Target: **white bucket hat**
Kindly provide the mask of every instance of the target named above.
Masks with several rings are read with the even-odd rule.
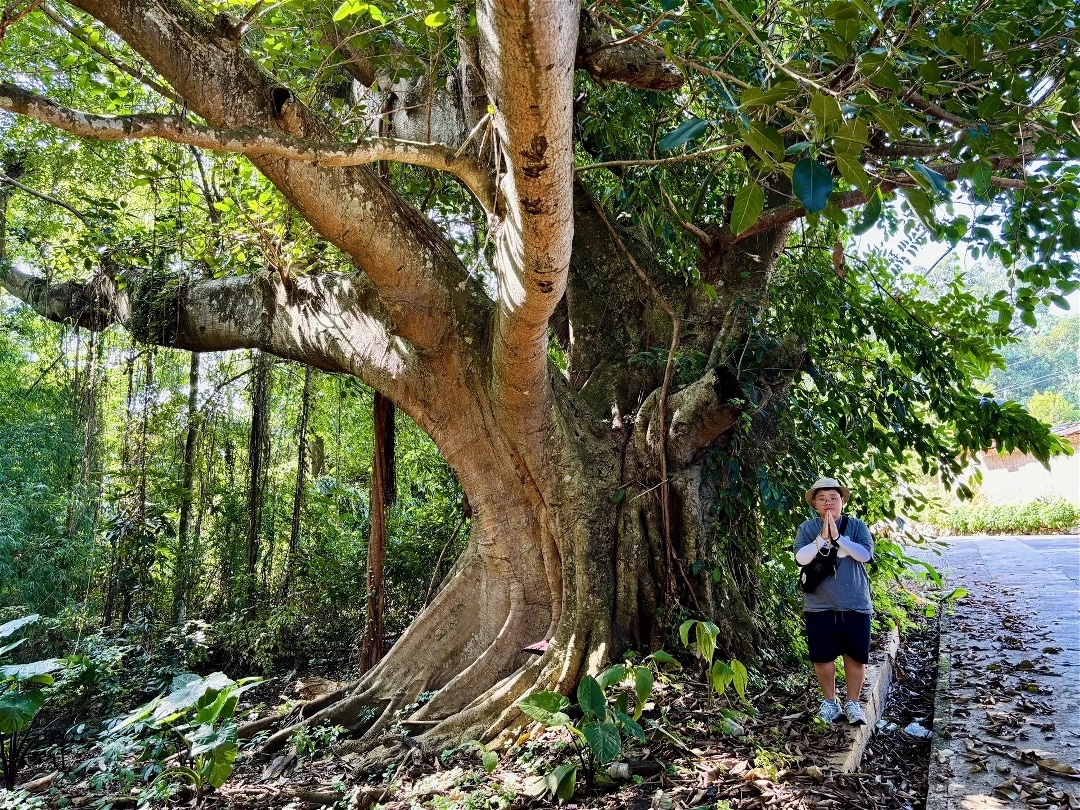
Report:
[[[846,487],[840,484],[835,478],[823,477],[817,480],[810,489],[805,492],[805,499],[808,504],[813,506],[813,500],[817,491],[821,489],[834,489],[839,491],[845,504],[850,499],[850,490]]]

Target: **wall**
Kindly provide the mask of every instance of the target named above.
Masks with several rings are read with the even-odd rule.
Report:
[[[1015,451],[1004,456],[992,450],[981,455],[979,465],[984,480],[978,490],[981,500],[990,502],[1016,504],[1026,503],[1041,498],[1063,498],[1080,505],[1080,423],[1058,427],[1054,432],[1071,445],[1074,453],[1070,456],[1057,456],[1051,459],[1049,471],[1031,456]]]

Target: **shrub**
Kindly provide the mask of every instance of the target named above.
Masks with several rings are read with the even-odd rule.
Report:
[[[956,505],[944,516],[942,528],[946,528],[957,534],[973,534],[978,533],[1001,534],[1005,533],[1022,534],[1069,531],[1080,525],[1080,507],[1062,498],[1037,500],[1022,505],[961,503]]]

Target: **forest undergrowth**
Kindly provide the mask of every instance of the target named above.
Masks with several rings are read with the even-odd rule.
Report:
[[[852,732],[844,722],[827,727],[814,719],[818,698],[809,667],[795,656],[775,656],[758,668],[750,668],[738,691],[730,677],[720,688],[708,675],[713,650],[697,647],[691,630],[689,647],[627,661],[598,677],[603,696],[622,732],[615,749],[594,757],[580,730],[589,726],[589,698],[580,690],[565,703],[566,724],[536,723],[508,749],[491,750],[477,742],[435,752],[414,743],[406,727],[396,725],[379,741],[392,744],[395,754],[373,759],[350,749],[348,734],[341,728],[317,727],[295,735],[286,749],[271,758],[258,755],[270,725],[350,677],[349,665],[284,672],[261,681],[184,674],[179,670],[203,671],[212,657],[206,627],[192,622],[187,631],[149,651],[123,640],[87,639],[82,654],[57,673],[54,703],[43,711],[18,789],[0,799],[3,810],[46,808],[198,807],[363,810],[367,808],[532,808],[560,803],[579,808],[715,808],[719,810],[848,806],[870,810],[919,810],[925,806],[929,744],[899,730],[912,721],[932,726],[937,621],[917,612],[903,624],[897,683],[859,773],[840,774],[836,762],[850,747]],[[155,686],[165,696],[142,702]],[[48,631],[30,643],[46,645]],[[136,689],[133,669],[145,678]]]

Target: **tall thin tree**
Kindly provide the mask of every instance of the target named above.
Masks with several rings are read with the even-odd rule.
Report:
[[[249,438],[248,522],[246,536],[246,557],[244,590],[245,604],[250,604],[254,595],[256,583],[256,568],[259,556],[264,502],[264,482],[269,440],[268,433],[268,392],[271,362],[270,355],[256,350],[251,393],[252,411]]]
[[[300,541],[301,518],[307,459],[307,430],[311,404],[312,366],[304,366],[304,383],[298,425],[298,440],[297,465],[288,551],[282,588],[282,602],[287,602]]]
[[[382,658],[384,651],[384,624],[383,617],[385,605],[384,568],[386,549],[386,513],[396,500],[394,405],[388,398],[375,391],[373,406],[373,432],[374,446],[370,498],[370,533],[367,560],[367,573],[366,618],[361,647],[360,662],[361,671],[367,671]]]
[[[196,449],[200,425],[200,413],[198,407],[198,391],[200,379],[200,354],[191,352],[189,369],[186,432],[182,468],[180,509],[179,513],[173,594],[172,618],[175,623],[184,619],[190,571],[190,542],[192,508],[195,500],[194,484]]]

